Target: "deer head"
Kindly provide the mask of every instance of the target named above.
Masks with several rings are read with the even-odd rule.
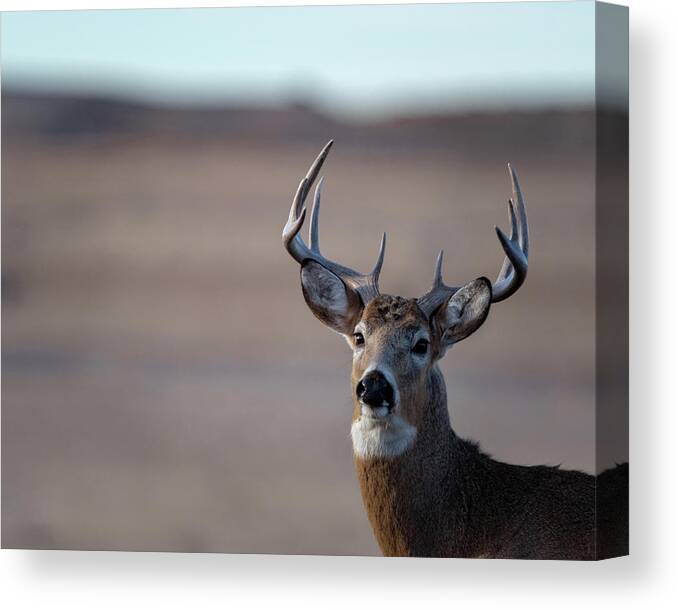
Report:
[[[526,277],[528,261],[528,228],[526,210],[516,174],[509,165],[514,197],[509,200],[510,238],[497,227],[496,232],[506,256],[496,281],[492,284],[487,278],[481,277],[461,286],[446,286],[442,278],[442,250],[438,256],[432,288],[424,295],[415,299],[380,294],[378,282],[384,258],[385,233],[382,238],[376,265],[370,273],[363,274],[327,259],[319,251],[318,227],[322,180],[318,182],[311,211],[308,247],[299,234],[306,215],[305,202],[332,145],[331,140],[321,152],[298,187],[283,234],[283,242],[288,252],[301,266],[302,291],[307,304],[315,316],[331,329],[343,335],[353,350],[352,381],[354,407],[351,433],[356,456],[360,458],[392,458],[402,455],[415,443],[419,430],[425,426],[435,391],[444,394],[444,384],[440,390],[441,377],[436,364],[450,347],[468,337],[480,327],[487,318],[491,304],[506,299],[518,290]]]

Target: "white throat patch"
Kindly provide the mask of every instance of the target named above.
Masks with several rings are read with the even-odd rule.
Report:
[[[397,414],[393,414],[385,421],[362,416],[353,422],[351,429],[351,436],[355,455],[361,459],[380,458],[395,458],[406,452],[414,443],[417,432],[415,427],[411,425],[404,419]]]

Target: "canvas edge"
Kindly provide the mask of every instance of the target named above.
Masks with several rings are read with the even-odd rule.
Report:
[[[628,463],[618,457],[628,455],[629,417],[629,261],[629,122],[629,9],[624,6],[595,2],[596,179],[596,230],[596,403],[595,436],[596,441],[595,540],[597,561],[629,555]]]

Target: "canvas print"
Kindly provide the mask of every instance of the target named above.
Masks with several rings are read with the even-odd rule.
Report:
[[[574,560],[604,559],[628,555],[628,17],[623,7],[587,2],[20,12],[2,13],[2,547],[8,548]]]

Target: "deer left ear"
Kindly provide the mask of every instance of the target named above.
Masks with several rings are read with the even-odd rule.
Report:
[[[468,283],[451,296],[447,303],[441,307],[435,315],[437,325],[441,334],[441,346],[445,349],[469,336],[479,328],[487,318],[490,308],[492,296],[492,286],[488,278],[482,277]]]

